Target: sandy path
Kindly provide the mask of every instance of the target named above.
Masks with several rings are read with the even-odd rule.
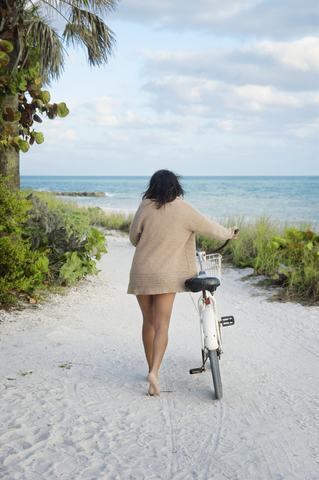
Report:
[[[128,271],[134,250],[126,238],[116,236],[109,239],[108,253],[100,263],[102,270],[98,277],[82,282],[65,297],[56,297],[38,309],[9,314],[1,313],[1,341],[0,478],[38,480],[148,479],[181,480],[195,479],[234,480],[314,480],[319,478],[318,449],[319,308],[265,302],[268,295],[239,280],[244,273],[231,270],[225,272],[218,296],[220,315],[234,314],[237,324],[224,330],[224,353],[221,364],[224,393],[223,401],[214,401],[210,371],[200,375],[189,376],[188,369],[200,365],[200,347],[196,313],[189,294],[179,294],[174,308],[169,343],[160,374],[160,387],[164,391],[159,398],[147,397],[146,367],[140,337],[141,321],[135,297],[126,295]]]

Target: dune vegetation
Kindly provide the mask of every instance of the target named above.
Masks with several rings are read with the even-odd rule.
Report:
[[[253,219],[237,218],[232,217],[219,219],[219,223],[228,227],[236,224],[240,230],[240,234],[236,240],[230,242],[223,252],[223,262],[240,267],[252,267],[255,275],[263,275],[268,280],[268,284],[278,285],[283,287],[286,296],[300,300],[319,301],[319,243],[318,226],[305,222],[301,223],[283,222],[274,219],[269,215],[262,215]],[[201,235],[197,235],[197,249],[206,250],[217,248],[221,242]]]
[[[19,200],[23,206],[21,216],[16,219],[18,230],[12,235],[20,239],[16,245],[21,257],[21,241],[27,250],[25,261],[29,264],[33,262],[32,272],[18,275],[15,271],[14,281],[8,283],[5,276],[0,271],[0,302],[14,298],[14,293],[20,289],[29,292],[29,296],[35,296],[36,289],[45,284],[66,285],[90,273],[97,273],[95,262],[105,251],[105,237],[102,230],[120,230],[128,234],[133,215],[119,212],[107,211],[97,207],[87,207],[47,192],[20,191]],[[237,225],[240,230],[239,239],[230,242],[223,252],[223,265],[235,265],[239,268],[249,267],[253,268],[253,275],[260,275],[264,284],[280,286],[280,296],[308,302],[319,302],[319,238],[317,226],[308,222],[300,223],[282,222],[275,220],[269,215],[262,215],[249,220],[243,216],[234,218],[230,217],[216,219],[219,223],[227,227]],[[222,242],[197,234],[196,245],[198,250],[207,250],[219,247]],[[8,243],[8,235],[2,230],[0,244]],[[20,257],[19,263],[24,264]],[[23,215],[25,219],[22,224]]]

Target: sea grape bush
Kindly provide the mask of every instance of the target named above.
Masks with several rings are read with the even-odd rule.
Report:
[[[1,129],[0,148],[13,149],[17,151],[28,152],[29,146],[35,143],[40,144],[44,141],[43,134],[32,129],[34,122],[42,123],[42,119],[37,113],[46,114],[49,119],[53,119],[57,116],[64,117],[68,115],[69,111],[65,104],[66,103],[50,104],[50,93],[42,89],[42,84],[39,76],[38,51],[35,47],[30,47],[28,58],[23,65],[18,67],[16,71],[12,72],[7,68],[13,48],[12,44],[6,40],[0,40],[0,125]],[[7,98],[16,96],[18,94],[18,99],[17,110],[10,106],[6,105]],[[14,126],[17,121],[19,125],[18,136]]]
[[[12,301],[18,292],[26,292],[33,297],[35,291],[44,281],[49,280],[59,285],[71,283],[88,274],[98,274],[95,260],[100,260],[103,253],[106,253],[105,244],[105,237],[102,232],[89,226],[82,222],[74,215],[75,223],[68,223],[72,216],[68,210],[62,209],[65,215],[54,210],[48,210],[46,202],[42,201],[35,195],[31,195],[23,199],[17,194],[13,194],[9,192],[5,183],[8,178],[0,178],[0,302]]]
[[[100,271],[96,267],[96,263],[92,258],[93,254],[97,260],[101,260],[102,253],[106,253],[105,245],[105,237],[98,229],[91,229],[91,233],[86,237],[85,251],[81,251],[67,252],[62,259],[66,261],[65,262],[59,272],[59,283],[67,282],[72,283],[78,278],[80,278],[90,273],[96,274]]]
[[[80,221],[77,215],[71,215],[69,206],[61,207],[55,209],[49,210],[46,202],[43,201],[33,194],[30,194],[27,198],[32,204],[28,218],[25,223],[24,235],[29,237],[33,250],[37,250],[41,251],[48,250],[47,256],[49,260],[51,280],[55,280],[59,283],[72,283],[75,279],[79,279],[88,274],[97,274],[96,262],[93,257],[100,261],[102,253],[106,253],[105,244],[105,237],[101,232],[96,229],[91,229],[87,223]]]
[[[54,210],[48,210],[47,203],[41,200],[34,194],[31,194],[25,198],[31,202],[31,207],[29,211],[29,216],[25,223],[24,233],[25,237],[29,237],[33,250],[37,249],[41,251],[45,250],[49,248],[50,250],[49,254],[50,264],[56,264],[64,254],[69,251],[73,252],[79,250],[84,249],[85,244],[85,240],[81,238],[78,233],[70,228],[64,218]]]
[[[284,258],[293,258],[300,259],[305,256],[310,255],[319,262],[319,235],[316,234],[309,230],[305,231],[301,231],[293,228],[285,232],[285,238],[277,236],[273,236],[271,240],[267,243],[266,247],[270,250],[277,253],[277,254]]]
[[[35,286],[43,282],[45,275],[48,271],[48,259],[44,256],[46,252],[32,251],[30,242],[22,237],[22,234],[27,213],[30,207],[30,202],[25,199],[22,200],[18,198],[17,194],[11,194],[8,190],[4,183],[7,178],[0,178],[0,302],[12,301],[15,293],[23,290],[32,294]]]
[[[237,265],[241,267],[253,267],[255,274],[261,273],[270,277],[271,281],[282,285],[288,288],[291,293],[297,293],[299,297],[309,297],[315,299],[319,299],[319,236],[310,230],[304,231],[292,228],[285,232],[284,238],[275,234],[269,241],[264,240],[260,237],[255,240],[254,245],[256,249],[255,256],[242,260],[237,261]]]
[[[275,258],[279,265],[271,274],[271,278],[275,281],[282,280],[286,286],[296,288],[301,296],[309,296],[319,300],[319,235],[312,232],[311,230],[303,231],[293,228],[285,232],[285,239],[279,236],[275,236],[267,243],[266,248]]]

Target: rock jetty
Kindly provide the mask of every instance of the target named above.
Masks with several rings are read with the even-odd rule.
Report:
[[[103,192],[51,192],[55,195],[60,196],[70,196],[89,197],[105,197],[105,193]]]

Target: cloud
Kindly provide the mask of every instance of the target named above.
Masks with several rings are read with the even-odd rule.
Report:
[[[225,83],[217,81],[200,79],[192,77],[176,76],[169,76],[159,80],[153,80],[144,85],[144,89],[153,94],[153,106],[160,112],[170,112],[182,115],[192,115],[200,117],[206,117],[215,116],[218,111],[220,116],[225,114],[225,108],[233,112],[237,111],[256,112],[266,111],[278,115],[278,111],[285,107],[290,108],[300,108],[313,105],[317,102],[318,95],[312,92],[287,92],[272,86],[263,86],[251,84],[240,86]]]
[[[301,102],[297,96],[273,89],[272,87],[267,86],[267,87],[256,85],[247,85],[239,87],[234,87],[233,92],[237,94],[239,98],[243,99],[245,103],[243,108],[247,108],[249,110],[261,110],[266,107],[271,106],[282,106],[284,105],[297,107],[301,105]]]
[[[179,117],[160,115],[151,111],[146,115],[141,112],[140,105],[132,104],[130,109],[127,109],[127,104],[123,105],[120,101],[112,99],[109,97],[104,97],[100,99],[94,98],[89,102],[82,104],[77,104],[78,121],[82,125],[86,125],[104,127],[117,127],[123,130],[133,130],[148,131],[153,130],[174,132],[179,133],[196,132],[201,128],[197,119],[189,120]]]
[[[177,30],[200,30],[214,34],[260,38],[261,37],[281,39],[288,38],[296,38],[317,32],[319,20],[318,4],[316,0],[275,0],[199,0],[195,2],[191,0],[131,0],[127,2],[122,2],[117,9],[116,17],[127,21],[154,25]]]
[[[72,119],[68,116],[62,119],[57,117],[53,120],[48,119],[46,116],[43,116],[43,123],[35,127],[36,131],[40,131],[44,134],[45,145],[50,144],[54,144],[69,143],[73,145],[73,142],[78,141],[80,137],[77,132],[75,127],[74,127]]]
[[[207,132],[214,131],[235,134],[274,138],[278,141],[279,136],[283,137],[313,138],[316,129],[318,113],[319,47],[319,39],[311,36],[291,42],[276,42],[264,41],[252,45],[229,48],[211,48],[204,51],[162,52],[145,52],[146,60],[143,73],[145,80],[143,88],[149,95],[151,107],[162,115],[172,114],[184,118],[196,118],[207,123],[201,129]]]
[[[201,51],[181,52],[174,53],[168,52],[145,52],[146,60],[144,68],[144,76],[159,77],[174,75],[182,75],[217,80],[238,85],[257,84],[266,86],[271,85],[288,90],[313,90],[318,88],[319,75],[319,38],[309,37],[293,42],[261,42],[254,45],[224,49],[220,48],[212,48]]]
[[[122,144],[182,145],[184,137],[195,135],[204,138],[213,134],[238,135],[254,138],[267,138],[278,145],[288,143],[288,138],[313,138],[317,123],[319,94],[313,90],[318,84],[319,61],[315,53],[319,47],[319,38],[308,37],[292,42],[275,42],[265,41],[250,45],[219,49],[211,48],[204,51],[178,52],[144,52],[145,61],[142,79],[144,83],[138,95],[119,100],[120,97],[104,96],[76,106],[80,128],[94,128],[97,139],[102,131],[108,142]]]
[[[261,52],[272,55],[279,60],[282,64],[292,68],[297,71],[310,71],[319,72],[319,39],[315,37],[307,37],[298,41],[287,43],[274,43],[267,41],[260,43],[258,46]]]
[[[45,136],[45,141],[50,142],[56,143],[58,139],[59,142],[64,141],[75,141],[79,140],[79,136],[76,133],[74,129],[66,129],[62,127],[58,128],[54,127],[50,128]]]
[[[79,120],[81,124],[86,124],[112,127],[120,125],[120,119],[118,115],[115,111],[121,107],[121,102],[117,100],[113,99],[109,97],[103,97],[101,98],[94,98],[90,101],[78,107],[79,116]]]

